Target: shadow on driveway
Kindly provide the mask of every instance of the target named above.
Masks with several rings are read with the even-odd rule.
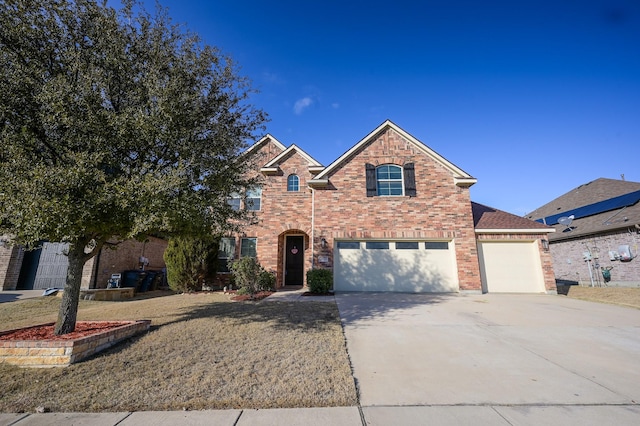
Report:
[[[411,308],[421,306],[436,305],[458,297],[458,294],[449,294],[445,293],[439,294],[428,294],[369,292],[364,293],[360,292],[341,292],[336,294],[336,302],[338,306],[342,323],[354,326],[357,324],[372,320],[380,321],[384,318],[393,318],[398,315],[411,315]]]

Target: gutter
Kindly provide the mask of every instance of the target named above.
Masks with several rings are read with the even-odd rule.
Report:
[[[312,194],[312,200],[311,233],[311,256],[312,254],[311,263],[311,269],[313,270],[315,266],[314,258],[315,258],[314,248],[315,246],[315,240],[314,236],[315,232],[315,191],[313,187],[309,186]]]

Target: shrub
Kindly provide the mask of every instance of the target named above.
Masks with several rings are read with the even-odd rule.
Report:
[[[213,237],[175,237],[170,239],[164,254],[164,258],[167,269],[167,278],[169,286],[172,290],[179,292],[185,292],[200,291],[205,280],[215,276],[217,264],[217,256],[219,241]]]
[[[260,273],[259,278],[259,291],[275,291],[276,281],[276,277],[274,273],[263,269]]]
[[[251,294],[266,290],[273,290],[275,287],[275,277],[272,273],[265,270],[254,257],[243,257],[241,259],[231,262],[229,268],[233,275],[234,282],[241,290],[246,291]]]
[[[251,294],[248,288],[247,287],[243,287],[239,289],[238,289],[236,293],[238,295],[247,295]]]
[[[323,294],[327,293],[331,290],[333,282],[333,278],[331,270],[325,269],[315,269],[307,271],[307,285],[311,293]]]

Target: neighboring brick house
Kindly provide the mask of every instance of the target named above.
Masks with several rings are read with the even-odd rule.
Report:
[[[305,284],[305,271],[316,268],[333,269],[336,291],[473,292],[555,292],[555,283],[551,269],[551,258],[542,243],[552,228],[497,210],[471,203],[469,189],[477,180],[389,121],[387,120],[326,168],[294,144],[287,148],[269,134],[251,147],[246,154],[261,156],[262,189],[250,188],[247,193],[230,200],[234,206],[256,211],[257,223],[243,229],[243,234],[224,238],[220,244],[222,261],[240,256],[256,256],[264,268],[276,272],[277,286]]]
[[[19,289],[44,289],[52,287],[63,288],[65,282],[68,263],[67,259],[63,252],[67,245],[60,243],[45,243],[39,249],[32,251],[26,251],[20,246],[7,246],[4,242],[0,246],[0,290],[7,291]],[[136,270],[141,267],[140,258],[144,257],[149,262],[145,266],[145,270],[162,270],[165,266],[163,254],[167,244],[165,240],[153,237],[149,237],[146,241],[127,240],[118,244],[116,249],[103,248],[98,255],[89,260],[83,267],[82,288],[105,288],[112,273],[121,273],[127,270]]]
[[[526,217],[554,227],[557,231],[549,237],[550,249],[553,259],[556,279],[560,282],[577,282],[582,285],[593,286],[606,285],[640,287],[640,259],[637,259],[640,246],[640,183],[612,179],[600,178],[579,186],[530,213]]]

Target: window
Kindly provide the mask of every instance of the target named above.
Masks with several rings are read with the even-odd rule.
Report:
[[[229,260],[234,259],[235,255],[235,238],[221,238],[219,246],[218,257],[218,272],[225,273],[229,272],[228,264]]]
[[[231,206],[232,210],[236,211],[240,210],[240,206],[241,200],[240,194],[236,193],[232,193],[230,198],[226,201]]]
[[[366,245],[366,249],[382,249],[386,250],[389,249],[389,243],[387,242],[367,242]]]
[[[402,179],[403,175],[401,167],[393,165],[384,165],[378,167],[376,170],[377,195],[382,196],[399,196],[403,195],[403,181]]]
[[[241,246],[240,257],[257,257],[256,247],[257,245],[257,238],[242,238],[241,242]]]
[[[403,249],[418,250],[419,248],[419,243],[417,242],[396,242],[396,249],[400,250]]]
[[[444,250],[448,250],[449,246],[448,242],[444,241],[438,242],[439,241],[436,241],[432,242],[425,242],[425,249]]]
[[[337,248],[340,249],[360,249],[360,242],[346,241],[338,241],[337,244]]]
[[[405,163],[403,167],[396,165],[382,165],[377,167],[372,164],[365,164],[366,186],[366,193],[367,197],[382,196],[403,196],[416,197],[416,188],[414,163]]]
[[[246,194],[246,198],[245,205],[246,210],[259,211],[261,206],[261,198],[262,190],[259,186],[251,189],[247,190]]]
[[[292,174],[288,176],[287,183],[287,191],[291,192],[295,192],[299,191],[299,178],[296,174]]]

